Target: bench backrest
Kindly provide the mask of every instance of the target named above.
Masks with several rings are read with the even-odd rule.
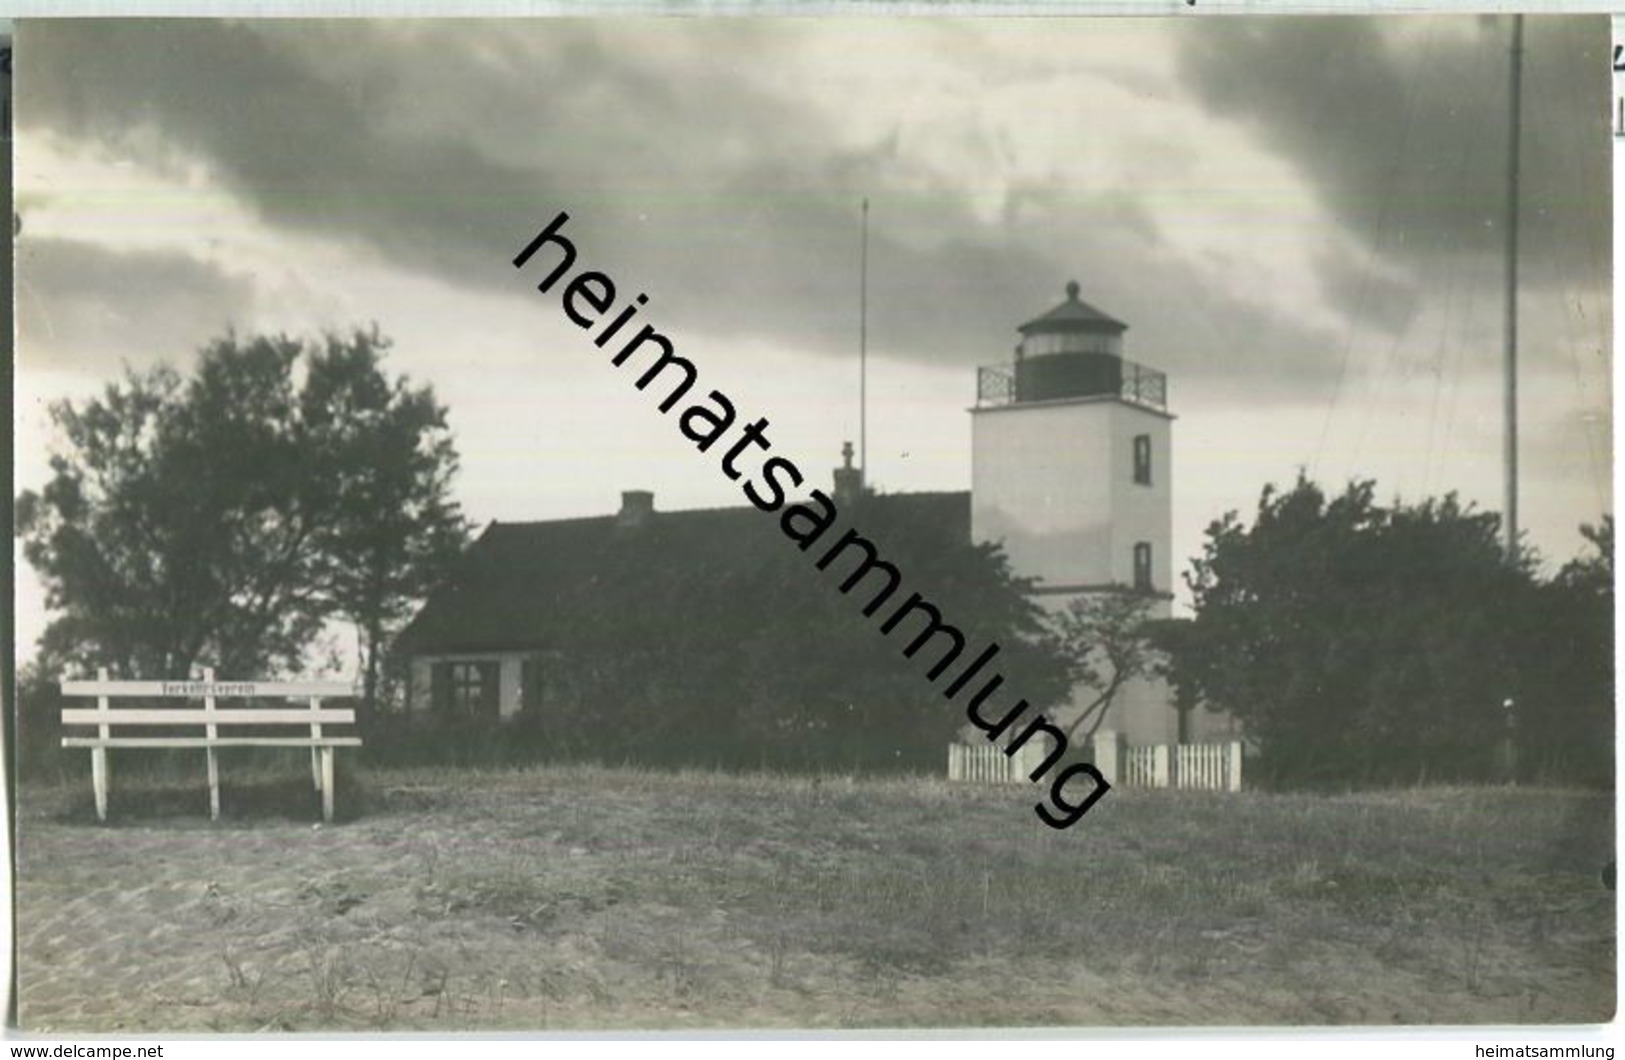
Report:
[[[220,726],[307,726],[312,739],[322,739],[324,725],[349,725],[355,722],[354,709],[321,707],[321,698],[353,695],[353,689],[348,683],[315,681],[268,682],[264,681],[216,681],[209,670],[202,681],[110,681],[104,668],[96,680],[73,680],[60,682],[64,696],[97,696],[96,708],[63,707],[62,724],[97,726],[99,739],[109,739],[113,726],[203,726],[209,739],[217,739]],[[218,698],[245,699],[306,699],[307,707],[219,709],[216,702]],[[174,698],[200,702],[169,707],[112,709],[111,699],[118,698]]]

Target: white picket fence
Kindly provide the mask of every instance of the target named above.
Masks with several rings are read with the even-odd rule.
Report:
[[[1174,786],[1187,789],[1236,791],[1241,787],[1242,748],[1239,740],[1227,743],[1175,745]]]
[[[950,780],[984,783],[1014,783],[1027,781],[1028,777],[1022,770],[1022,755],[1006,756],[1000,748],[991,744],[976,745],[955,743],[948,746],[948,776]]]
[[[1154,787],[1161,788],[1170,786],[1169,745],[1149,745],[1124,748],[1120,758],[1120,777],[1116,782],[1133,787]]]
[[[1237,791],[1241,789],[1242,765],[1242,744],[1238,741],[1219,743],[1128,746],[1119,734],[1103,730],[1095,735],[1093,761],[1110,784],[1134,787],[1221,791]],[[1008,758],[996,744],[949,744],[948,773],[949,780],[985,783],[1014,783],[1027,780],[1031,770],[1040,764],[1047,749],[1035,743]]]
[[[1241,746],[1239,742],[1222,743],[1148,745],[1122,748],[1118,756],[1119,780],[1109,781],[1131,787],[1143,787],[1225,791],[1239,790],[1241,785]]]

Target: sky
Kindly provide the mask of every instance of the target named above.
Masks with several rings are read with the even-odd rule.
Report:
[[[493,21],[20,21],[16,33],[17,490],[42,486],[55,437],[46,408],[163,361],[186,371],[200,346],[229,329],[310,335],[374,321],[394,340],[389,369],[431,384],[449,410],[462,464],[456,495],[476,523],[612,513],[623,489],[652,489],[659,509],[744,504],[737,487],[700,456],[509,261],[560,210],[581,262],[648,296],[643,314],[747,414],[769,418],[774,448],[807,470],[837,466],[842,441],[858,437],[860,203],[868,198],[868,479],[882,490],[968,489],[976,366],[1010,360],[1018,325],[1052,308],[1075,279],[1085,300],[1128,323],[1124,356],[1169,374],[1176,570],[1199,552],[1205,526],[1230,509],[1249,517],[1265,484],[1374,478],[1383,500],[1457,492],[1483,509],[1501,510],[1501,376],[1510,18],[1389,16],[1168,19],[669,19]],[[1528,540],[1553,568],[1583,548],[1577,527],[1612,509],[1609,25],[1605,17],[1529,17],[1525,41],[1520,234],[1521,513]],[[47,619],[43,590],[19,559],[17,648],[24,660]]]

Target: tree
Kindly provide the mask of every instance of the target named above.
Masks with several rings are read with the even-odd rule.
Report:
[[[1154,598],[1139,593],[1124,591],[1086,594],[1073,600],[1054,620],[1057,635],[1071,663],[1070,680],[1094,693],[1092,699],[1071,723],[1067,733],[1069,745],[1080,746],[1088,742],[1103,725],[1124,686],[1135,679],[1158,675],[1163,658],[1149,635]]]
[[[1014,689],[1040,709],[1058,700],[1067,686],[1065,661],[1045,634],[1039,611],[997,547],[971,544],[962,528],[925,518],[909,507],[860,498],[841,505],[842,522],[860,530],[905,579],[879,617],[862,613],[879,575],[847,594],[839,588],[855,560],[849,556],[827,571],[814,566],[832,539],[805,553],[785,538],[774,518],[746,515],[723,548],[668,548],[660,522],[607,543],[589,593],[561,601],[586,629],[614,628],[614,640],[600,648],[572,647],[553,666],[564,692],[548,717],[545,744],[559,753],[664,765],[880,771],[940,769],[944,747],[965,723],[964,695],[952,703],[926,675],[935,647],[904,658],[912,632],[881,633],[885,616],[913,591],[932,601],[972,644],[1000,643],[999,665]]]
[[[1332,499],[1301,475],[1292,491],[1264,489],[1252,527],[1243,526],[1233,512],[1209,526],[1203,552],[1187,576],[1197,615],[1174,643],[1173,677],[1186,693],[1237,716],[1262,747],[1267,773],[1282,782],[1301,784],[1442,777],[1483,778],[1493,775],[1494,750],[1507,730],[1502,704],[1526,683],[1530,650],[1521,625],[1534,600],[1533,557],[1506,558],[1499,537],[1499,517],[1462,506],[1454,496],[1383,508],[1374,503],[1374,483],[1356,482]]]
[[[1555,585],[1601,599],[1612,599],[1614,588],[1614,517],[1606,513],[1597,525],[1581,524],[1580,533],[1595,551],[1595,555],[1578,557],[1564,565],[1555,578]]]
[[[447,493],[456,458],[432,391],[385,378],[378,357],[386,344],[373,329],[310,347],[286,337],[223,337],[201,351],[195,375],[186,381],[168,367],[126,377],[83,405],[59,401],[51,410],[67,448],[51,456],[52,479],[39,491],[19,495],[17,528],[27,560],[41,573],[55,618],[47,628],[41,650],[64,663],[146,677],[186,676],[200,664],[234,675],[299,667],[300,657],[327,620],[343,615],[379,634],[462,534],[462,521]]]
[[[324,487],[331,518],[316,532],[316,544],[327,557],[324,595],[334,608],[357,626],[361,644],[364,710],[370,714],[376,703],[385,643],[456,559],[466,542],[466,525],[449,493],[458,460],[441,408],[429,387],[413,389],[406,378],[387,379],[380,361],[389,344],[374,327],[343,338],[329,334],[323,350],[313,355],[300,400],[300,415],[311,440],[310,469]]]
[[[51,775],[69,763],[61,745],[62,728],[60,721],[62,707],[74,704],[61,696],[59,683],[61,671],[48,656],[41,655],[23,665],[17,673],[13,688],[15,709],[6,719],[5,732],[12,755],[11,764],[18,778],[31,779]]]
[[[1587,781],[1608,784],[1613,778],[1614,674],[1614,585],[1612,516],[1604,516],[1600,523],[1579,528],[1592,550],[1564,565],[1550,582],[1540,586],[1530,605],[1520,615],[1519,639],[1525,648],[1519,683],[1513,698],[1518,773],[1526,779],[1560,779],[1565,782]]]

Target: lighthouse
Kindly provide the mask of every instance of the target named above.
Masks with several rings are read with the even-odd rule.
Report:
[[[977,406],[972,410],[972,534],[977,541],[1002,541],[1015,573],[1037,580],[1036,590],[1045,597],[1072,597],[1086,592],[1135,590],[1157,597],[1159,617],[1166,616],[1171,593],[1171,416],[1167,407],[1168,385],[1164,374],[1122,358],[1125,324],[1080,299],[1078,283],[1072,282],[1061,305],[1018,327],[1021,337],[1012,362],[979,369]]]
[[[1013,360],[979,369],[977,403],[972,410],[971,530],[974,540],[1002,543],[1014,573],[1035,580],[1033,592],[1045,610],[1059,611],[1084,594],[1129,592],[1145,596],[1149,618],[1170,617],[1173,572],[1171,451],[1173,415],[1168,410],[1168,380],[1162,372],[1123,358],[1125,323],[1082,300],[1078,283],[1071,282],[1060,305],[1019,326]],[[1180,735],[1171,692],[1162,681],[1139,681],[1124,689],[1105,724],[1135,744],[1174,742]],[[1063,723],[1083,707],[1080,701],[1057,710]]]

